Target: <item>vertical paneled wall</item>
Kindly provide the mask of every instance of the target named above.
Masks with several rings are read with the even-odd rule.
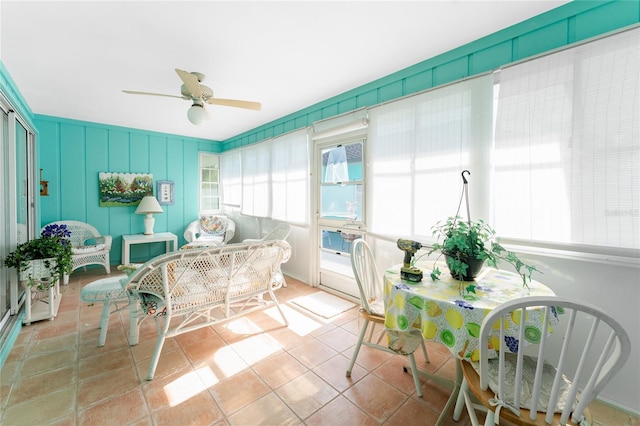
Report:
[[[35,123],[38,129],[37,150],[44,180],[49,180],[49,196],[39,196],[41,225],[58,220],[78,220],[92,224],[102,233],[113,236],[113,247],[111,253],[111,264],[121,263],[121,235],[143,233],[143,216],[134,214],[135,207],[100,207],[98,179],[99,172],[152,173],[154,181],[161,180],[172,180],[175,184],[175,204],[163,206],[164,213],[155,215],[155,232],[171,232],[179,236],[179,244],[184,243],[183,234],[185,225],[196,218],[198,213],[198,152],[219,152],[221,145],[217,142],[64,119],[35,115]],[[132,261],[145,260],[164,251],[163,243],[148,245],[139,245],[132,247]]]

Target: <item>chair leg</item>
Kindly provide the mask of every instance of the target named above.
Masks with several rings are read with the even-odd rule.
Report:
[[[285,315],[276,297],[271,288],[269,288],[269,293],[272,300],[274,301],[277,308],[284,322],[285,326],[288,326],[289,324],[288,320]]]
[[[494,416],[494,412],[490,410],[488,410],[484,425],[487,426],[495,426]]]
[[[426,363],[430,363],[430,361],[427,350],[426,345],[424,339],[421,340],[421,345],[423,353],[425,360]]]
[[[458,421],[460,418],[462,410],[465,405],[465,400],[464,395],[469,391],[468,384],[465,379],[463,379],[454,410],[453,419],[454,421]]]
[[[129,334],[129,344],[133,346],[138,344],[139,340],[139,331],[140,325],[143,320],[147,318],[147,314],[138,319],[139,312],[139,308],[140,302],[137,300],[130,300],[129,309],[129,315],[130,327]]]
[[[410,362],[411,366],[412,374],[418,397],[422,397],[423,396],[420,384],[419,378],[419,374],[416,363],[413,353],[412,353],[408,355]]]
[[[369,321],[367,318],[363,324],[359,335],[358,340],[355,346],[353,355],[349,366],[346,372],[346,377],[350,377],[360,349],[366,332],[368,327]]]
[[[154,353],[151,360],[147,376],[147,380],[152,380],[154,376],[162,349],[164,344],[170,323],[170,322],[167,318],[163,318],[164,323],[161,331],[159,326],[158,329],[158,339],[156,343]]]
[[[101,330],[100,331],[98,346],[101,347],[105,345],[108,326],[109,322],[110,310],[110,301],[106,299],[103,303],[100,326]]]

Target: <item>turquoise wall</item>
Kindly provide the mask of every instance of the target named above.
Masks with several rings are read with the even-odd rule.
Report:
[[[44,180],[49,180],[49,196],[39,196],[41,225],[58,220],[76,220],[90,223],[102,233],[113,236],[113,248],[111,252],[111,264],[121,264],[122,234],[139,234],[144,231],[143,216],[134,214],[135,207],[99,207],[98,173],[105,172],[151,173],[154,180],[171,180],[175,182],[175,204],[163,206],[164,214],[155,214],[155,232],[172,232],[179,236],[179,245],[185,242],[182,236],[186,224],[197,218],[199,201],[198,153],[202,151],[209,152],[220,152],[220,143],[211,141],[51,117],[35,115],[34,121],[38,129],[38,152]],[[164,242],[150,245],[137,245],[131,247],[131,258],[133,262],[143,260],[164,252]]]
[[[494,70],[511,63],[640,22],[640,0],[619,0],[607,1],[575,0],[567,4],[495,33],[352,90],[224,141],[223,150],[233,149],[311,125],[317,121],[358,109],[373,106],[471,76]]]

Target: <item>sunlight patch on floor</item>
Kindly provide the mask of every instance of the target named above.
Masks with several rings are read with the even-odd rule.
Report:
[[[184,375],[168,384],[163,388],[168,402],[171,407],[176,406],[197,395],[207,388],[201,379],[202,375],[202,372],[194,371]],[[216,381],[211,384],[217,383],[217,379]]]
[[[289,321],[289,329],[291,330],[300,336],[305,336],[310,334],[314,331],[322,327],[325,323],[313,319],[297,310],[287,306],[282,306]]]
[[[258,362],[278,352],[282,351],[282,348],[279,343],[269,336],[264,334],[260,334],[241,340],[230,345],[249,365],[253,365]]]
[[[228,322],[225,327],[229,331],[239,335],[251,335],[263,332],[262,328],[246,317],[241,318]]]
[[[285,325],[283,321],[282,317],[276,306],[275,305],[270,307],[263,310],[264,313],[272,319],[278,322],[284,326]],[[288,320],[290,320],[288,313],[287,307],[283,304],[281,302],[280,306]]]
[[[242,371],[248,367],[247,363],[236,353],[231,346],[226,346],[217,350],[211,363],[209,363],[209,368],[211,371],[215,380],[221,380],[234,375]],[[208,385],[210,383],[204,383]]]

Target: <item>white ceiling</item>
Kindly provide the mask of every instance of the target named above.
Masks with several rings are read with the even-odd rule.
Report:
[[[0,58],[34,113],[215,140],[224,140],[492,33],[564,4],[567,0],[455,1],[208,1],[65,1],[0,1]],[[212,88],[216,97],[262,102],[262,111],[208,105],[212,119],[201,127],[193,126],[186,118],[189,100],[123,94],[122,89],[179,95],[181,83],[174,68],[204,73],[207,77],[204,83]]]

